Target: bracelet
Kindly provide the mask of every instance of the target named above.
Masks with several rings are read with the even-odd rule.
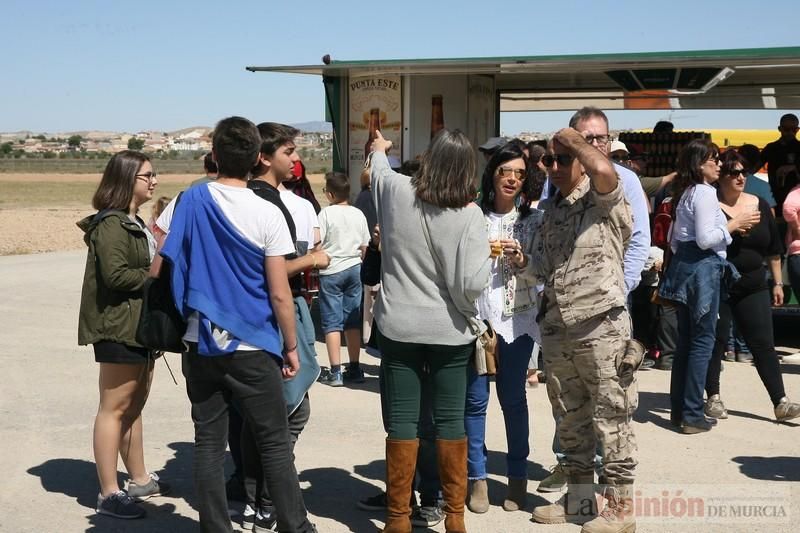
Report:
[[[285,353],[291,352],[296,350],[298,346],[297,341],[294,346],[292,348],[286,349],[285,347],[284,352]]]

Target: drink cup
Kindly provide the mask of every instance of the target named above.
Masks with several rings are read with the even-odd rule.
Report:
[[[490,242],[490,257],[496,258],[502,255],[503,249],[502,245],[500,240],[494,240]]]

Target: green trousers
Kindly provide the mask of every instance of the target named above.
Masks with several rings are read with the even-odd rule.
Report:
[[[386,396],[385,400],[388,406],[388,438],[395,440],[409,440],[417,438],[421,398],[423,391],[422,382],[427,371],[431,385],[427,389],[432,397],[428,399],[433,407],[433,415],[438,439],[455,440],[465,438],[464,416],[468,370],[468,364],[474,352],[474,342],[465,345],[453,346],[401,342],[390,339],[378,332],[378,344],[382,354],[382,366],[384,374]]]

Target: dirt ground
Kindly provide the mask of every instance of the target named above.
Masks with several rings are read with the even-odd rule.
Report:
[[[1,173],[0,178],[0,227],[4,228],[4,237],[0,243],[0,255],[14,255],[82,249],[82,234],[75,224],[80,219],[92,213],[91,196],[101,176],[89,174],[29,174]],[[156,190],[156,196],[172,196],[196,179],[197,175],[178,174],[170,175],[163,174],[158,176],[159,184]],[[319,200],[321,199],[322,175],[308,175]],[[153,201],[141,207],[142,218],[149,220]]]

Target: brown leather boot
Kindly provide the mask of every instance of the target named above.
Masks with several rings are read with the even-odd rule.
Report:
[[[446,513],[445,524],[446,533],[466,533],[464,518],[465,501],[467,496],[467,437],[455,440],[436,439],[438,467],[445,504],[444,509]]]
[[[419,443],[418,439],[408,440],[398,440],[386,439],[386,471],[387,517],[383,533],[412,533],[412,528],[410,517],[411,511],[410,502],[413,480],[416,467],[417,455]]]

